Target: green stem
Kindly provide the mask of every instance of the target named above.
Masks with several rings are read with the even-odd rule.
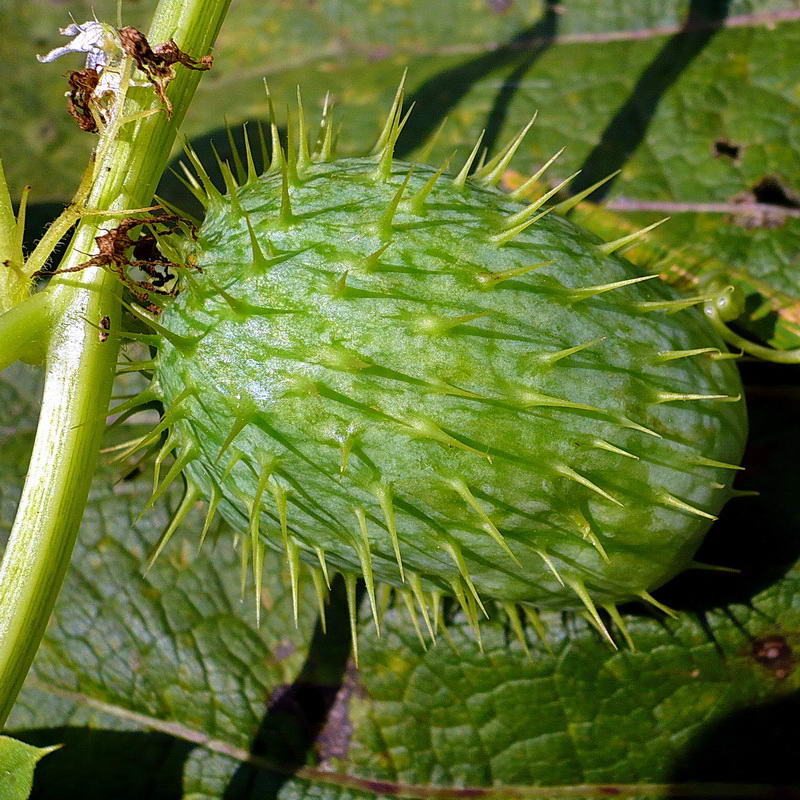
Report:
[[[101,268],[89,268],[54,278],[44,294],[48,299],[52,323],[45,361],[45,380],[42,409],[29,470],[0,571],[0,724],[4,724],[36,652],[68,566],[92,478],[104,425],[97,412],[108,406],[117,356],[116,337],[101,341],[96,327],[103,317],[109,317],[112,331],[119,328],[119,283],[111,273]],[[101,137],[96,152],[94,180],[87,199],[90,208],[114,211],[147,205],[167,162],[176,132],[202,73],[179,68],[169,91],[175,113],[170,121],[164,113],[138,116],[160,105],[150,88],[131,88]],[[160,0],[147,38],[153,45],[173,38],[182,49],[196,58],[207,53],[212,46],[231,0]],[[94,238],[112,225],[112,217],[92,216],[81,221],[60,268],[78,267],[95,248]],[[137,114],[136,122],[123,121]]]
[[[705,303],[705,314],[722,339],[728,344],[741,350],[749,355],[774,363],[789,364],[800,364],[800,348],[788,350],[778,350],[752,342],[736,333],[728,327],[721,317],[713,301]]]

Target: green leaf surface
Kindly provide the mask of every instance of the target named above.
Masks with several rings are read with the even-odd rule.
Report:
[[[212,137],[224,151],[224,122],[266,121],[268,109],[260,78],[268,77],[281,119],[298,83],[304,88],[307,109],[316,114],[327,90],[342,109],[341,152],[363,152],[374,138],[401,71],[409,67],[409,100],[417,103],[400,145],[401,153],[412,157],[447,114],[450,120],[431,156],[435,159],[469,148],[483,127],[490,154],[538,109],[539,120],[514,169],[528,171],[565,144],[567,150],[550,177],[555,180],[583,167],[575,186],[584,187],[619,167],[623,174],[597,196],[622,215],[621,225],[647,223],[656,214],[676,217],[657,237],[675,251],[676,270],[702,278],[711,272],[742,287],[749,299],[743,323],[759,339],[782,348],[800,343],[797,257],[800,226],[798,157],[800,12],[790,0],[710,0],[595,4],[589,0],[566,4],[496,0],[451,0],[433,5],[397,0],[381,4],[363,0],[352,3],[318,2],[299,9],[292,3],[238,2],[231,13],[217,47],[217,63],[201,89],[185,130],[203,153]],[[60,3],[8,4],[0,13],[4,35],[0,55],[0,124],[12,187],[34,184],[32,236],[58,203],[68,199],[92,142],[65,113],[53,113],[64,90],[63,68],[35,63],[34,55],[57,44],[56,28],[67,21]],[[75,17],[115,19],[115,4],[109,1],[70,7]],[[146,9],[131,3],[122,7],[125,24],[139,24]],[[166,184],[162,192],[175,197],[175,187]]]
[[[32,787],[34,771],[37,763],[40,759],[58,747],[38,748],[6,736],[0,736],[0,800],[26,800],[29,796]]]
[[[134,521],[149,491],[146,480],[97,490],[92,497],[71,572],[31,676],[9,725],[26,729],[83,724],[105,728],[109,717],[126,729],[141,731],[160,721],[169,723],[163,732],[197,744],[217,736],[229,747],[246,751],[272,694],[295,679],[303,662],[316,605],[307,591],[302,598],[299,630],[294,629],[287,581],[275,557],[266,559],[262,627],[256,627],[250,586],[243,603],[239,598],[239,559],[228,538],[213,550],[196,557],[196,539],[182,539],[144,576],[144,562],[168,520],[168,507],[162,506],[140,523]],[[277,736],[276,744],[290,752],[298,733],[290,719]],[[187,525],[198,532],[203,520],[199,509]],[[148,787],[153,775],[141,776]],[[78,739],[73,750],[85,747]],[[169,499],[173,510],[179,498]],[[61,766],[53,759],[52,772]]]
[[[150,489],[142,477],[111,485],[112,470],[97,484],[67,582],[35,667],[10,723],[14,734],[34,744],[67,744],[40,767],[40,797],[57,785],[63,797],[299,798],[366,795],[457,798],[466,786],[475,796],[564,797],[682,797],[795,796],[792,754],[798,729],[796,652],[800,646],[800,588],[795,531],[798,521],[791,467],[800,442],[792,401],[757,393],[750,399],[754,426],[746,487],[763,490],[761,498],[734,501],[712,532],[701,558],[744,570],[741,574],[687,575],[659,594],[681,612],[675,621],[630,607],[624,617],[637,648],[612,651],[583,618],[547,616],[551,654],[526,630],[530,659],[501,617],[480,626],[484,653],[460,614],[450,608],[436,646],[424,651],[405,612],[390,605],[379,640],[365,613],[360,638],[360,669],[345,663],[349,647],[343,596],[334,591],[327,636],[312,635],[314,601],[305,585],[299,631],[294,630],[286,580],[275,558],[266,567],[264,624],[256,629],[250,602],[239,603],[238,558],[227,530],[213,548],[194,556],[201,508],[146,577],[142,567],[178,498],[172,497],[138,522],[134,520]],[[36,397],[23,370],[18,397]],[[13,397],[13,381],[7,377],[0,385]]]
[[[239,554],[233,550],[230,531],[216,531],[223,540],[218,547],[211,543],[197,556],[197,537],[182,539],[145,575],[145,562],[180,499],[175,492],[140,521],[136,520],[150,492],[149,476],[120,481],[127,469],[105,465],[97,479],[67,582],[32,673],[8,724],[30,742],[45,744],[64,742],[66,746],[41,770],[43,786],[58,786],[59,797],[174,797],[181,784],[182,763],[193,746],[217,735],[227,748],[246,753],[272,696],[293,683],[302,668],[314,623],[316,603],[310,586],[303,587],[298,625],[294,624],[288,581],[276,556],[266,557],[262,601],[262,626],[256,626],[252,585],[240,596]],[[38,406],[38,382],[32,370],[14,366],[0,378],[0,427],[5,435],[0,464],[3,533],[8,530],[24,472]],[[276,743],[286,755],[302,752],[303,726],[284,713],[284,725],[272,733]],[[186,526],[197,533],[203,525],[204,509],[196,508]],[[336,681],[323,666],[311,678],[322,685]],[[162,721],[167,727],[155,736],[147,732]]]
[[[216,545],[194,554],[204,509],[197,508],[150,573],[143,566],[179,499],[174,493],[137,521],[149,491],[147,476],[120,481],[120,468],[107,466],[96,484],[68,579],[38,660],[11,721],[11,731],[35,745],[66,744],[37,769],[36,797],[304,800],[381,796],[428,797],[781,797],[797,796],[796,743],[800,738],[795,661],[800,642],[796,455],[800,448],[796,409],[798,381],[793,372],[745,364],[753,431],[742,488],[761,490],[761,498],[736,500],[715,526],[700,558],[743,570],[739,575],[706,573],[684,576],[658,595],[681,612],[677,621],[624,609],[637,650],[610,651],[584,619],[549,617],[551,656],[526,628],[531,659],[502,622],[482,623],[483,654],[472,632],[453,609],[437,646],[424,652],[407,617],[390,606],[381,641],[363,618],[360,669],[346,663],[348,643],[342,597],[334,592],[327,639],[316,630],[311,586],[304,586],[300,628],[295,630],[286,580],[276,558],[267,559],[262,626],[255,625],[251,590],[239,600],[239,557],[226,530]],[[606,210],[583,205],[576,217],[607,238],[673,215],[650,239],[660,268],[688,289],[716,274],[745,288],[750,335],[783,348],[800,343],[800,219],[793,199],[799,190],[800,12],[791,0],[711,2],[573,2],[554,4],[476,0],[298,3],[243,0],[235,4],[216,51],[217,62],[187,120],[187,134],[208,161],[212,137],[226,153],[223,114],[233,124],[267,119],[261,77],[267,75],[282,123],[297,83],[302,84],[307,115],[318,114],[326,90],[339,105],[342,152],[362,152],[376,135],[403,67],[409,66],[408,91],[417,106],[400,147],[411,158],[447,114],[449,120],[432,153],[434,161],[468,149],[484,126],[494,149],[539,109],[539,119],[507,178],[511,183],[565,144],[569,147],[549,177],[555,181],[584,166],[584,182],[622,168],[604,199]],[[93,143],[63,112],[64,72],[79,63],[38,65],[33,56],[60,43],[56,29],[70,20],[60,2],[0,5],[0,126],[3,158],[13,188],[34,184],[30,239],[35,239],[55,205],[67,201]],[[33,435],[38,388],[32,371],[16,367],[0,377],[0,534],[10,526]],[[72,3],[74,18],[114,18],[115,2]],[[123,8],[127,24],[139,24],[149,9],[131,2]],[[161,191],[180,201],[179,185],[167,179]],[[719,141],[740,147],[736,157],[716,152]],[[754,191],[767,178],[775,178],[780,192]],[[690,10],[699,15],[687,32],[679,30]]]

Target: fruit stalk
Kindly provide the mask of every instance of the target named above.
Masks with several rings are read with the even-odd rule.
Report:
[[[119,327],[120,283],[109,271],[96,266],[54,277],[45,292],[52,320],[44,360],[45,375],[42,408],[27,479],[0,569],[0,724],[4,724],[36,653],[67,568],[88,495],[104,427],[103,412],[109,405],[119,342],[112,334]],[[179,126],[202,74],[178,67],[168,93],[174,109],[171,118],[163,111],[160,100],[149,87],[129,87],[132,63],[125,64],[120,96],[94,152],[94,178],[85,203],[91,210],[109,210],[109,216],[94,214],[82,219],[60,265],[60,271],[80,266],[95,249],[95,237],[116,225],[114,212],[148,205],[168,158]],[[153,45],[173,39],[182,50],[198,58],[210,52],[231,0],[160,0],[147,38]],[[112,335],[103,342],[96,327],[105,316],[110,319]]]

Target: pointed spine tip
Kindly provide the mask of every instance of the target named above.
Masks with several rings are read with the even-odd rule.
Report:
[[[449,165],[450,157],[445,162],[423,185],[409,200],[409,207],[416,215],[424,215],[426,211],[425,206],[425,202],[433,188],[443,173]]]
[[[481,132],[472,150],[468,156],[462,168],[452,181],[452,186],[458,189],[463,189],[475,159],[478,154],[479,150],[485,134],[485,128]]]
[[[300,179],[311,165],[312,161],[308,143],[308,135],[300,85],[296,86],[296,94],[298,121],[297,137],[298,141],[296,166]]]
[[[333,104],[330,98],[330,92],[325,95],[315,151],[315,160],[323,163],[330,162],[334,157],[335,152]]]
[[[556,261],[552,259],[546,261],[538,262],[530,265],[496,272],[486,271],[477,273],[476,279],[480,286],[485,289],[492,289],[504,282],[511,279],[524,276],[529,273],[553,264]]]
[[[741,394],[733,395],[707,394],[693,393],[686,393],[663,391],[656,391],[653,396],[652,403],[656,405],[665,403],[695,401],[709,401],[728,402],[732,403],[741,401]]]
[[[640,599],[649,605],[659,610],[673,618],[678,618],[678,613],[673,609],[656,600],[650,593],[645,590],[643,590],[636,594]]]
[[[431,608],[429,613],[428,602],[423,591],[419,575],[415,573],[408,573],[408,581],[415,599],[419,607],[426,627],[432,642],[436,643],[436,616],[437,612],[436,605],[433,595],[431,598]]]
[[[489,237],[490,241],[498,246],[502,246],[512,241],[526,230],[552,211],[553,207],[537,212],[545,202],[559,191],[568,183],[581,172],[578,171],[520,211],[513,214],[503,221],[502,231]]]
[[[368,534],[366,515],[362,508],[356,507],[354,511],[358,524],[360,536],[356,536],[356,550],[362,569],[363,577],[377,633],[380,638],[380,622],[375,592],[371,552]]]
[[[384,483],[377,488],[376,492],[384,518],[386,527],[389,533],[399,572],[401,582],[405,584],[405,573],[399,545],[399,538],[396,526],[396,520],[393,503],[392,488]]]
[[[555,566],[554,562],[546,552],[542,550],[536,550],[537,555],[541,557],[549,571],[551,572],[561,586],[564,587],[565,583],[563,579]]]
[[[408,616],[415,631],[417,637],[423,649],[427,651],[427,644],[422,633],[417,617],[413,602],[413,597],[409,589],[400,589],[398,592],[403,602]]]
[[[388,181],[391,175],[395,147],[400,135],[408,120],[413,110],[413,103],[403,116],[403,105],[405,94],[405,84],[407,73],[405,69],[394,98],[384,127],[372,152],[378,156],[378,165],[375,175],[377,181]]]
[[[383,243],[390,243],[393,233],[393,220],[416,166],[412,166],[408,171],[403,181],[398,188],[387,206],[384,210],[379,219],[377,225]]]
[[[523,649],[527,658],[530,659],[531,655],[517,608],[512,602],[503,601],[501,604],[517,640]]]
[[[165,547],[188,514],[199,497],[200,493],[193,483],[187,481],[184,495],[168,526],[161,536],[156,546],[148,559],[144,572],[145,576],[150,571]]]
[[[350,629],[354,665],[358,668],[359,664],[357,616],[356,577],[350,573],[346,572],[343,575],[345,585]]]
[[[655,495],[659,502],[665,505],[690,514],[699,517],[714,521],[718,520],[718,517],[678,498],[666,491],[662,490]]]
[[[520,201],[525,200],[532,189],[550,166],[561,156],[566,148],[564,146],[558,151],[538,170],[532,175],[521,185],[516,189],[512,191],[509,195],[513,200]]]
[[[269,270],[270,266],[269,261],[262,250],[249,214],[243,211],[243,214],[247,228],[250,241],[252,265],[255,270],[259,272],[265,272]]]
[[[659,276],[654,274],[634,278],[586,287],[570,288],[565,290],[567,298],[572,302],[579,302],[604,293],[658,278]]]
[[[606,183],[614,178],[621,173],[621,170],[616,170],[590,186],[567,199],[553,206],[552,210],[556,213],[561,215],[565,215],[586,198]]]
[[[486,186],[492,187],[498,184],[524,139],[536,120],[538,114],[537,110],[526,125],[491,159],[486,163],[478,168],[473,174],[473,179]]]
[[[505,538],[500,532],[464,481],[458,477],[447,482],[459,496],[478,516],[482,522],[482,527],[511,559],[518,567],[522,568],[522,565],[517,557],[510,548]]]
[[[603,244],[598,245],[599,250],[606,255],[610,255],[627,246],[634,244],[648,233],[669,220],[669,216],[662,219],[635,232]]]
[[[488,619],[489,615],[477,591],[463,556],[460,546],[454,539],[445,543],[445,548],[449,553],[455,564],[461,577],[454,579],[454,585],[460,586],[462,581],[467,587],[471,596],[473,597],[484,616]]]
[[[557,465],[554,469],[556,473],[568,479],[585,487],[599,496],[620,507],[624,507],[623,503],[601,488],[587,478],[566,465]]]
[[[539,614],[536,609],[527,604],[522,604],[522,609],[527,621],[533,628],[539,640],[550,656],[555,655],[547,635],[547,630]]]
[[[626,624],[615,604],[610,603],[603,605],[604,610],[608,613],[612,621],[620,632],[629,650],[636,652],[635,644],[630,634]]]
[[[566,579],[567,584],[576,594],[582,603],[588,615],[589,620],[606,640],[614,650],[618,649],[605,624],[600,616],[596,606],[589,593],[584,583],[578,578]]]

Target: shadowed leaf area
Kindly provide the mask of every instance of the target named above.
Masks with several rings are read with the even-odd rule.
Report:
[[[634,9],[582,0],[571,2],[494,3],[487,0],[448,0],[432,10],[409,3],[370,4],[365,0],[346,4],[310,3],[301,16],[290,3],[269,10],[254,2],[238,3],[231,14],[218,44],[216,66],[203,83],[185,129],[196,146],[225,122],[266,121],[269,111],[260,78],[267,76],[282,125],[286,103],[302,85],[308,117],[318,114],[327,91],[340,110],[339,150],[344,154],[363,153],[375,139],[402,69],[409,67],[409,100],[416,103],[397,152],[412,158],[445,117],[449,119],[430,156],[436,164],[457,149],[463,158],[484,128],[488,157],[538,110],[540,117],[512,166],[522,176],[565,145],[567,149],[547,177],[554,183],[582,167],[574,188],[582,188],[620,168],[622,173],[593,196],[619,209],[612,217],[580,212],[581,221],[608,239],[670,214],[673,220],[658,231],[657,263],[671,278],[688,289],[699,280],[734,281],[749,298],[740,324],[755,338],[784,349],[800,343],[797,268],[800,216],[791,201],[800,193],[797,145],[791,132],[797,128],[796,56],[800,31],[800,13],[789,0],[724,0],[665,3],[647,0]],[[55,113],[64,91],[62,71],[35,63],[34,55],[52,46],[55,28],[65,23],[62,6],[55,4],[0,12],[7,35],[0,46],[0,75],[7,90],[0,101],[3,155],[14,190],[30,182],[34,217],[45,220],[71,193],[93,140],[76,129],[68,115]],[[72,14],[114,18],[114,3],[72,6]],[[124,10],[126,23],[139,24],[147,9],[130,3]],[[169,180],[161,192],[169,198],[176,196]],[[39,228],[31,225],[28,240],[36,240]],[[699,213],[709,203],[722,210]]]
[[[148,472],[119,482],[125,468],[106,462],[96,483],[69,576],[32,674],[8,727],[13,736],[37,746],[65,745],[36,766],[34,798],[176,798],[241,800],[401,796],[480,797],[491,786],[514,786],[505,797],[795,797],[800,588],[796,462],[800,433],[796,412],[800,380],[791,368],[742,363],[753,430],[738,487],[761,495],[731,500],[697,558],[741,572],[687,572],[656,594],[680,614],[675,621],[634,606],[622,610],[636,650],[608,623],[621,648],[613,652],[584,618],[547,614],[549,653],[531,628],[524,629],[529,658],[500,613],[481,625],[483,653],[462,614],[448,604],[436,646],[424,650],[401,602],[389,603],[380,640],[365,612],[360,623],[360,668],[351,662],[342,587],[334,584],[325,636],[319,629],[312,586],[303,584],[299,627],[292,618],[289,582],[277,557],[266,559],[261,627],[256,627],[251,585],[240,600],[239,557],[228,529],[214,530],[200,555],[195,551],[205,509],[196,508],[147,577],[143,564],[181,498],[170,493],[139,521],[137,515],[150,493]],[[747,295],[741,327],[763,342],[787,348],[800,342],[800,220],[797,211],[800,15],[789,0],[614,4],[450,0],[440,3],[349,3],[237,3],[219,42],[216,62],[187,121],[187,135],[208,164],[213,140],[226,158],[223,111],[233,125],[268,120],[260,76],[267,75],[283,127],[283,105],[301,83],[309,120],[329,89],[339,108],[341,152],[364,152],[375,138],[403,67],[409,66],[408,99],[416,103],[399,148],[411,159],[447,115],[448,120],[431,153],[432,163],[465,156],[484,127],[489,156],[538,109],[539,118],[505,180],[516,185],[563,145],[568,149],[546,177],[553,183],[584,167],[573,191],[621,168],[602,195],[612,212],[586,203],[573,212],[577,220],[609,239],[672,214],[636,257],[688,289],[711,277],[737,283]],[[27,240],[31,245],[74,186],[93,141],[57,110],[63,102],[63,69],[36,65],[33,55],[53,47],[56,28],[68,22],[64,5],[49,2],[0,10],[3,156],[13,186],[34,185]],[[17,367],[0,375],[0,532],[8,533],[35,426],[38,384],[31,371]],[[72,4],[75,18],[114,18],[114,2]],[[159,192],[189,208],[178,181],[167,175]],[[697,211],[708,203],[746,205],[742,213]],[[129,2],[124,22],[139,24],[148,9]],[[673,210],[654,210],[645,203],[672,204]]]

